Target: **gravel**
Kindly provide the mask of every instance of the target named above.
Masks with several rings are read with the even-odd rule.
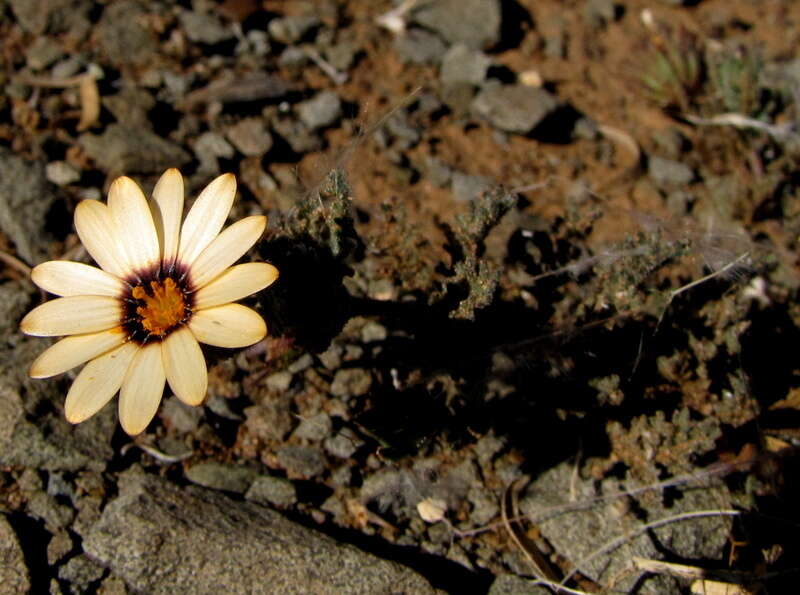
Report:
[[[294,505],[297,501],[297,495],[295,486],[291,481],[281,478],[269,476],[260,476],[255,479],[245,495],[245,499],[263,505],[271,505],[280,508],[288,508]]]
[[[263,119],[259,118],[247,118],[238,122],[226,130],[226,136],[237,150],[246,156],[262,156],[272,147],[273,143],[272,137],[266,128]]]
[[[341,99],[334,93],[330,91],[323,91],[312,98],[297,105],[297,111],[300,121],[311,130],[316,130],[328,127],[336,123],[342,117],[342,108]]]
[[[326,412],[322,412],[302,420],[300,424],[295,430],[292,435],[296,439],[318,442],[323,440],[330,435],[332,428],[332,422],[330,417]]]
[[[277,453],[277,460],[280,466],[286,470],[287,474],[291,477],[308,478],[320,475],[324,473],[326,468],[324,456],[319,449],[312,447],[289,445],[278,448]]]
[[[478,115],[488,120],[490,124],[503,131],[521,134],[529,134],[549,116],[555,112],[560,106],[559,100],[546,90],[518,84],[510,85],[492,84],[485,87],[475,98],[472,103],[472,110]]]
[[[394,48],[400,58],[406,62],[420,64],[436,64],[441,61],[447,50],[447,46],[443,40],[438,35],[417,27],[412,27],[403,34],[395,38],[394,43]]]
[[[471,49],[461,43],[451,47],[442,58],[440,77],[443,84],[452,84],[465,83],[478,86],[484,82],[489,68],[493,61],[485,54],[478,50]]]
[[[185,476],[194,483],[209,488],[242,494],[248,491],[257,473],[250,469],[211,461],[194,464],[185,471]]]
[[[441,0],[430,3],[421,3],[420,7],[413,12],[413,18],[416,23],[437,33],[450,44],[462,43],[470,48],[479,49],[487,49],[497,45],[500,40],[502,9],[500,0]]]
[[[99,167],[112,172],[131,174],[140,173],[160,173],[171,167],[179,167],[190,161],[191,157],[184,149],[156,134],[140,127],[132,127],[121,124],[110,124],[100,136],[87,133],[80,136],[78,140],[80,145]]]
[[[179,14],[180,23],[188,38],[192,41],[208,44],[216,44],[231,39],[234,35],[230,27],[225,26],[219,18],[211,14],[185,10]]]
[[[268,33],[273,40],[288,45],[295,44],[308,35],[311,31],[319,26],[321,22],[316,16],[290,16],[274,18],[268,23]]]
[[[372,384],[372,379],[370,373],[366,370],[362,368],[344,368],[336,371],[330,389],[331,394],[337,397],[348,399],[349,398],[363,396],[368,392]]]

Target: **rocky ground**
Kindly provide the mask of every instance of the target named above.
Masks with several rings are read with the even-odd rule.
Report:
[[[580,592],[688,593],[785,592],[797,581],[800,413],[798,273],[800,120],[800,4],[787,0],[405,0],[187,0],[175,3],[126,0],[0,0],[0,470],[0,582],[5,592],[547,593],[546,580]],[[19,334],[20,317],[44,298],[28,280],[29,266],[53,258],[87,259],[72,228],[72,212],[80,199],[103,197],[114,176],[131,175],[148,191],[167,167],[181,167],[192,196],[217,174],[230,171],[240,180],[234,216],[265,212],[270,218],[269,232],[250,256],[275,263],[282,277],[250,302],[270,324],[271,337],[240,353],[209,349],[209,400],[195,410],[168,396],[147,432],[132,441],[118,426],[115,406],[74,428],[63,418],[63,399],[72,376],[31,381],[25,371],[48,341]]]

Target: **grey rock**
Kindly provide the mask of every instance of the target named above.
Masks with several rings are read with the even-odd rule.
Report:
[[[17,22],[28,32],[40,35],[46,32],[59,33],[72,29],[81,19],[85,19],[92,7],[92,2],[85,0],[46,0],[35,2],[28,0],[8,0]]]
[[[203,133],[198,137],[193,146],[193,150],[195,154],[200,162],[200,170],[204,172],[209,172],[215,174],[219,172],[218,158],[224,158],[229,159],[233,157],[235,153],[234,147],[220,134],[212,131],[208,131]]]
[[[320,413],[302,420],[300,424],[293,433],[293,438],[318,442],[323,440],[330,435],[332,428],[332,422],[330,416],[324,412]]]
[[[129,591],[124,582],[121,578],[111,575],[110,575],[103,579],[97,591],[98,595],[128,595]]]
[[[77,169],[69,163],[65,161],[52,161],[47,164],[45,169],[47,180],[59,186],[63,186],[75,183],[80,179],[81,175]]]
[[[102,470],[113,455],[110,443],[116,424],[116,413],[112,407],[107,407],[88,421],[74,428],[59,416],[51,415],[39,416],[34,424],[30,419],[25,407],[30,407],[30,403],[43,400],[43,395],[36,395],[35,391],[27,392],[25,402],[20,395],[20,386],[12,378],[18,374],[25,374],[36,352],[20,353],[19,349],[14,355],[0,352],[0,356],[6,363],[0,365],[0,465],[21,466],[51,470],[67,470],[74,471],[86,468]],[[48,398],[56,389],[55,399],[64,399],[57,392],[56,387],[43,386],[39,390],[48,391]]]
[[[48,495],[55,497],[65,497],[72,501],[75,497],[75,490],[73,484],[66,478],[64,473],[59,471],[52,471],[48,474],[46,491]]]
[[[294,16],[280,17],[271,20],[268,25],[268,32],[273,40],[289,45],[294,44],[300,41],[314,29],[318,27],[321,23],[320,19],[315,16]]]
[[[497,497],[484,487],[479,485],[475,485],[468,491],[468,499],[473,508],[469,515],[469,521],[476,526],[482,526],[486,525],[493,519],[499,516],[500,511]]]
[[[239,41],[234,51],[237,56],[248,55],[259,57],[266,57],[271,51],[271,46],[269,42],[269,37],[266,31],[256,29],[252,29],[246,33],[245,37]]]
[[[498,437],[493,434],[488,434],[484,436],[475,444],[474,449],[481,467],[486,467],[491,465],[492,461],[497,454],[505,448],[507,442],[502,438]]]
[[[135,0],[123,0],[106,5],[96,31],[98,41],[103,56],[116,65],[146,65],[154,61],[159,50],[154,32],[147,28],[147,14],[143,5]]]
[[[387,338],[388,334],[386,327],[375,321],[369,321],[361,328],[361,340],[365,343],[369,343],[379,341],[383,341]]]
[[[118,123],[109,125],[102,135],[82,134],[77,141],[102,170],[112,173],[160,173],[171,167],[180,167],[190,160],[189,154],[179,146],[141,127],[131,127]]]
[[[68,78],[78,74],[85,68],[86,64],[84,60],[77,56],[69,56],[55,64],[50,71],[54,79]]]
[[[430,156],[426,156],[424,162],[426,174],[426,178],[439,187],[444,187],[451,183],[453,171],[451,167],[438,158]]]
[[[292,373],[287,370],[273,373],[265,379],[266,386],[273,390],[283,392],[289,389],[292,381]]]
[[[343,349],[341,345],[337,343],[332,343],[326,350],[318,356],[322,364],[329,370],[335,370],[341,366]]]
[[[336,469],[331,475],[331,481],[334,486],[343,487],[348,487],[352,485],[354,480],[354,475],[353,470],[350,466],[344,465]]]
[[[442,87],[441,92],[442,101],[446,104],[455,115],[460,118],[467,116],[470,112],[471,106],[476,94],[476,90],[473,85],[466,83],[452,83]]]
[[[177,99],[184,98],[188,91],[191,85],[192,77],[182,73],[178,73],[166,70],[153,74],[153,82],[155,87],[160,85],[156,81],[156,77],[163,79],[163,83],[166,88],[168,96]]]
[[[324,445],[325,450],[332,455],[342,459],[349,459],[365,443],[351,430],[345,427],[336,435],[325,440]]]
[[[330,387],[331,394],[337,397],[346,398],[362,396],[368,392],[372,383],[372,379],[370,374],[367,370],[360,368],[346,368],[337,370]]]
[[[6,514],[0,514],[0,583],[3,587],[3,591],[9,593],[28,593],[30,589],[30,576],[25,561],[24,555],[15,532],[6,519]]]
[[[232,144],[245,156],[262,156],[272,147],[273,141],[272,137],[264,125],[264,121],[260,118],[245,118],[227,129],[226,135]]]
[[[277,454],[278,463],[285,469],[290,476],[307,478],[321,475],[325,470],[325,458],[319,449],[311,447],[288,445],[278,449]]]
[[[59,44],[49,37],[37,37],[25,51],[26,63],[30,69],[38,71],[43,69],[55,62],[64,54]]]
[[[611,23],[616,19],[617,13],[617,8],[613,0],[586,0],[584,11],[585,18],[590,25],[596,28],[601,28]]]
[[[560,106],[558,99],[546,90],[522,85],[487,85],[475,98],[472,103],[472,108],[475,113],[489,121],[492,125],[504,131],[522,134],[530,133]]]
[[[436,2],[421,3],[420,7],[413,13],[413,20],[420,25],[436,32],[451,44],[462,43],[474,49],[486,49],[496,45],[500,40],[502,12],[500,0],[440,0]]]
[[[75,518],[75,513],[73,509],[65,505],[61,504],[53,497],[44,492],[36,492],[29,498],[27,506],[27,511],[30,516],[44,521],[46,527],[52,532],[68,527]]]
[[[548,595],[553,592],[548,588],[541,585],[537,585],[534,580],[528,579],[512,574],[501,574],[496,577],[489,590],[487,595]]]
[[[370,475],[364,479],[360,492],[360,499],[365,503],[375,502],[381,511],[391,510],[394,515],[400,518],[417,512],[412,508],[425,496],[424,487],[414,474],[407,470],[384,469]]]
[[[44,487],[44,483],[38,471],[30,468],[25,468],[17,481],[17,485],[21,491],[31,493],[41,491]]]
[[[318,150],[322,147],[322,141],[320,136],[311,131],[302,121],[292,118],[279,118],[273,122],[272,127],[274,131],[284,138],[294,152],[301,154]]]
[[[335,494],[327,498],[320,507],[321,510],[327,512],[332,515],[337,522],[341,522],[341,519],[346,515],[346,509],[340,498]]]
[[[298,118],[311,130],[316,130],[330,126],[337,122],[341,117],[342,113],[342,107],[340,98],[334,93],[330,91],[324,91],[319,93],[314,97],[297,105]]]
[[[287,508],[293,506],[297,501],[296,489],[294,485],[291,481],[281,478],[264,475],[257,477],[244,496],[246,499],[263,505],[272,505],[281,508]]]
[[[59,197],[56,188],[47,182],[44,163],[36,161],[28,161],[0,147],[0,228],[14,243],[16,251],[20,258],[30,264],[37,264],[43,260],[47,253],[47,247],[52,239],[44,230],[45,219],[48,212]]]
[[[358,42],[347,40],[335,44],[325,49],[324,55],[329,64],[339,71],[344,72],[350,69],[355,62],[357,56],[362,50],[362,45]]]
[[[194,487],[180,488],[163,479],[130,471],[120,475],[119,496],[104,509],[101,518],[83,536],[84,549],[90,557],[107,567],[136,591],[156,594],[182,592],[205,594],[228,593],[279,593],[360,594],[402,592],[419,594],[435,592],[425,579],[406,567],[383,560],[291,522],[275,512],[250,502],[235,501],[222,494]]]
[[[211,461],[193,464],[185,472],[185,476],[194,483],[209,488],[243,494],[248,490],[257,475],[255,471],[242,467]]]
[[[290,88],[285,81],[271,74],[264,72],[254,72],[238,76],[229,71],[224,71],[221,75],[204,87],[193,91],[187,95],[184,101],[185,105],[191,105],[215,102],[225,103],[258,101],[267,99],[276,100],[286,95]]]
[[[85,554],[82,554],[70,559],[66,564],[59,568],[58,574],[59,578],[70,583],[70,590],[74,593],[86,593],[90,585],[95,582],[100,580],[105,571],[102,567],[90,559]]]
[[[267,403],[246,408],[244,412],[246,419],[245,423],[250,433],[261,440],[274,440],[281,441],[289,434],[294,424],[294,419],[290,413],[287,399],[280,399],[274,400],[270,399]]]
[[[309,63],[310,59],[307,53],[302,48],[294,46],[287,46],[278,58],[278,62],[281,67],[293,70],[298,70],[305,66]]]
[[[462,44],[456,44],[449,49],[442,59],[440,77],[443,84],[465,83],[478,86],[484,81],[492,61],[486,54],[478,50],[471,49]]]
[[[63,530],[56,531],[48,543],[47,548],[47,556],[48,564],[53,566],[62,560],[68,554],[72,551],[75,546],[68,530]]]
[[[651,156],[648,160],[648,174],[658,186],[666,188],[673,188],[689,184],[694,178],[694,172],[689,166],[681,162],[656,156]]]
[[[156,106],[156,100],[146,89],[139,87],[124,87],[120,92],[103,98],[103,104],[113,115],[118,122],[128,127],[141,127],[152,128],[148,112]]]
[[[230,399],[216,393],[205,402],[205,406],[216,414],[226,419],[236,421],[240,421],[244,418],[231,408]]]
[[[405,32],[405,34],[398,36],[394,39],[394,48],[402,60],[407,63],[428,64],[436,64],[441,61],[447,50],[447,46],[438,35],[417,27],[412,27]]]
[[[306,370],[310,368],[313,364],[313,358],[311,354],[306,353],[289,365],[287,369],[291,374],[297,374]]]
[[[187,36],[191,41],[209,44],[216,44],[231,39],[234,35],[232,30],[223,24],[221,20],[212,14],[202,13],[186,10],[181,12],[179,16],[180,22]]]
[[[160,416],[166,427],[171,429],[182,435],[196,431],[203,414],[203,407],[194,407],[186,404],[181,401],[176,396],[171,396],[162,403]]]
[[[398,111],[386,120],[385,129],[394,147],[403,151],[411,148],[419,143],[422,137],[422,131],[411,123],[407,113],[404,111]]]
[[[660,559],[659,550],[647,533],[636,533],[643,523],[675,514],[708,508],[717,509],[726,507],[727,490],[721,487],[685,491],[669,511],[661,505],[654,506],[643,498],[638,501],[639,509],[632,508],[624,498],[609,498],[587,509],[576,510],[537,522],[537,513],[547,508],[563,505],[563,491],[572,489],[579,501],[624,491],[638,486],[621,484],[614,479],[602,483],[598,492],[593,479],[575,479],[571,464],[562,464],[539,476],[526,490],[520,501],[520,511],[537,523],[543,535],[562,556],[576,564],[586,561],[580,565],[579,571],[603,585],[615,580],[615,588],[626,592],[636,584],[639,593],[681,593],[673,579],[663,577],[653,577],[637,584],[638,575],[624,572],[632,556]],[[654,531],[666,530],[664,534],[657,534],[660,545],[674,551],[677,556],[692,559],[721,559],[731,522],[727,517],[707,517],[690,522],[669,524]],[[633,536],[622,545],[605,556],[586,559],[598,548],[616,538],[628,534]],[[639,519],[639,510],[646,516],[646,522]]]
[[[490,179],[483,176],[470,175],[457,171],[452,172],[451,186],[451,190],[455,198],[460,201],[470,201],[480,196],[495,186],[495,185]]]

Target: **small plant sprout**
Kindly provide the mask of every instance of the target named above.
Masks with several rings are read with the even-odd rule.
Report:
[[[232,173],[215,178],[201,193],[182,221],[184,196],[183,179],[177,169],[170,169],[161,176],[149,202],[137,184],[128,177],[117,178],[110,187],[107,205],[95,200],[83,200],[75,210],[75,226],[81,241],[100,268],[72,261],[49,261],[35,267],[30,275],[36,285],[60,297],[34,308],[19,324],[24,333],[37,336],[67,336],[42,353],[33,363],[29,372],[33,378],[49,378],[88,361],[66,394],[65,415],[70,423],[80,423],[95,414],[119,391],[119,420],[128,435],[141,434],[156,414],[166,383],[180,400],[195,407],[203,402],[207,388],[207,368],[199,343],[237,349],[257,343],[267,335],[266,323],[256,311],[234,302],[263,289],[278,279],[278,270],[268,262],[233,265],[261,237],[267,223],[264,216],[249,216],[222,230],[234,199],[237,184]]]

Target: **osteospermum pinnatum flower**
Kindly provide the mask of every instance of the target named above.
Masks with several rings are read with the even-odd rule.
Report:
[[[67,336],[43,352],[32,364],[29,374],[35,378],[51,377],[88,361],[70,387],[65,404],[66,420],[76,424],[96,414],[119,390],[119,418],[124,431],[133,436],[143,431],[156,414],[166,383],[181,401],[194,406],[202,404],[207,390],[207,368],[199,343],[236,349],[254,344],[267,335],[266,323],[257,312],[234,302],[268,286],[278,278],[277,268],[264,262],[233,265],[261,237],[267,223],[264,216],[249,216],[222,230],[234,199],[237,184],[232,173],[215,178],[200,194],[183,221],[184,181],[177,169],[170,169],[161,176],[149,202],[137,184],[128,177],[117,178],[110,186],[107,205],[95,200],[83,200],[75,210],[75,227],[83,244],[100,268],[72,261],[49,261],[35,267],[31,276],[37,286],[60,297],[34,308],[19,324],[25,334],[40,336]]]

